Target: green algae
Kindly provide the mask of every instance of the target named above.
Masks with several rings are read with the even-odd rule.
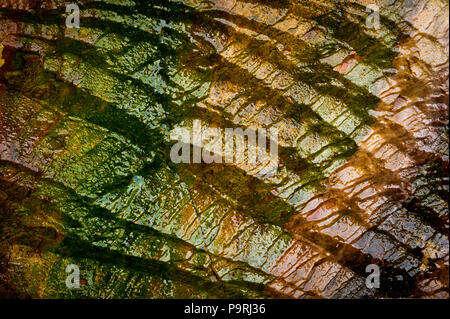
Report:
[[[243,298],[268,297],[267,286],[275,279],[272,270],[293,241],[293,236],[284,230],[283,225],[324,188],[323,181],[357,151],[357,143],[364,137],[375,120],[369,113],[380,103],[371,86],[387,74],[397,53],[394,49],[401,35],[394,23],[383,18],[384,36],[372,37],[362,26],[362,17],[352,21],[341,12],[306,17],[328,31],[310,40],[297,38],[261,23],[219,13],[218,17],[225,18],[277,40],[271,42],[243,34],[233,35],[234,29],[211,19],[216,12],[202,12],[201,7],[181,1],[155,1],[149,4],[126,1],[88,2],[82,6],[82,28],[70,30],[63,28],[62,9],[29,11],[18,17],[6,9],[1,10],[1,16],[25,23],[18,47],[1,78],[11,95],[2,95],[2,111],[15,134],[12,138],[25,152],[2,158],[1,167],[8,193],[0,193],[9,216],[2,224],[8,235],[2,238],[2,249],[10,249],[3,242],[24,227],[25,234],[11,242],[25,252],[28,246],[43,252],[42,264],[26,270],[28,278],[47,278],[43,288],[25,278],[11,278],[30,286],[21,292],[35,297],[146,298]],[[171,144],[167,135],[173,127],[201,117],[208,124],[237,128],[243,118],[246,125],[262,125],[245,113],[247,106],[261,100],[281,114],[276,123],[289,118],[296,124],[294,143],[280,146],[280,162],[290,175],[277,185],[257,178],[235,166],[175,165],[167,159]],[[220,80],[227,80],[239,87],[239,94],[231,99],[230,104],[241,98],[245,100],[234,115],[215,106],[205,110],[203,103],[210,96],[213,85]],[[332,69],[343,61],[341,50],[350,47],[365,59],[344,76]],[[82,268],[83,290],[67,290],[64,284],[66,265],[72,263]],[[274,69],[292,76],[292,82],[285,87],[279,82],[259,79],[267,69],[258,69],[261,61],[270,62]],[[221,53],[236,42],[247,44],[244,52],[227,60]],[[279,53],[279,43],[293,51],[293,60]],[[267,5],[283,7],[291,2],[276,1]],[[10,161],[22,168],[8,167]],[[257,62],[247,66],[256,55]],[[238,226],[229,221],[242,220]],[[321,237],[314,244],[323,245]]]

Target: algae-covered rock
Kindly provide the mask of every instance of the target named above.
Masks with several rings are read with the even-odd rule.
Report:
[[[208,0],[131,1],[127,0],[29,1],[0,1],[0,295],[15,298],[392,298],[448,298],[448,161],[448,1],[439,0],[390,1]],[[253,151],[249,137],[252,132],[278,132],[268,140],[277,146],[277,170],[269,170],[267,161],[252,162],[238,158],[213,161],[172,161],[173,132],[194,131],[200,122],[205,135],[209,128],[241,130],[248,134],[243,150],[249,156]],[[185,137],[188,150],[218,154],[215,143]],[[368,264],[380,268],[380,287],[366,285]],[[71,13],[65,10],[70,3],[79,7],[79,25],[67,24]],[[79,269],[78,282],[70,286],[70,269]]]

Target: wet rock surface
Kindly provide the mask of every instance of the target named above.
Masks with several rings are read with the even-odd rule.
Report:
[[[334,1],[194,0],[136,1],[124,0],[76,1],[80,9],[80,28],[66,27],[66,1],[0,1],[0,295],[15,298],[378,298],[448,298],[448,225],[448,1]],[[276,174],[268,174],[266,163],[174,163],[170,158],[172,129],[194,126],[197,119],[210,128],[278,129],[279,166]],[[77,264],[81,271],[81,289],[66,289],[66,265]],[[366,267],[372,263],[380,267],[380,288],[366,286]],[[367,23],[370,3],[379,6],[380,20],[376,27]],[[191,144],[211,152],[211,144]]]

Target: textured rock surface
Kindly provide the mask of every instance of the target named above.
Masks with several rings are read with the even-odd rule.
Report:
[[[118,0],[80,1],[80,28],[65,27],[65,1],[0,0],[0,295],[9,297],[184,298],[448,298],[448,225],[448,72],[449,4],[443,0],[367,1],[165,0],[144,1]],[[263,164],[174,164],[170,159],[170,131],[177,127],[191,127],[196,119],[208,126],[224,128],[278,128],[280,165],[276,175],[268,175]],[[374,263],[382,269],[380,289],[367,289],[365,268]],[[66,289],[67,264],[81,267],[81,289]],[[368,27],[366,6],[375,3],[380,9],[380,27]]]

